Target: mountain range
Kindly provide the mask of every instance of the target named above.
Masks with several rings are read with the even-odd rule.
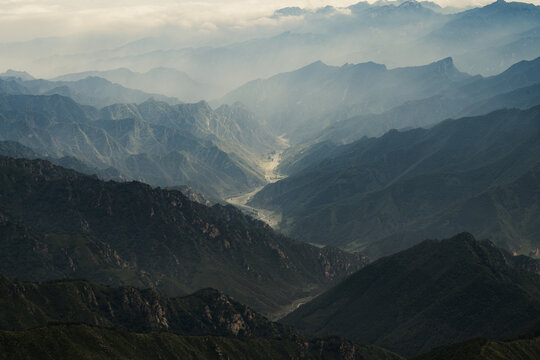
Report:
[[[223,106],[213,111],[207,103],[169,105],[152,99],[139,104],[118,104],[99,109],[81,105],[69,98],[58,95],[2,95],[0,99],[0,140],[16,141],[42,155],[58,158],[69,156],[84,162],[88,167],[100,169],[114,168],[123,178],[140,180],[154,185],[165,186],[189,185],[213,198],[219,199],[231,194],[261,186],[265,183],[264,175],[257,162],[270,149],[277,146],[277,138],[240,105]]]
[[[133,287],[109,287],[82,280],[63,280],[37,283],[25,282],[14,282],[0,275],[2,294],[1,300],[4,308],[0,320],[0,329],[5,330],[21,330],[44,326],[50,323],[84,323],[91,326],[110,327],[142,333],[160,330],[182,335],[203,335],[233,337],[288,337],[294,334],[292,329],[278,323],[271,322],[246,306],[239,303],[230,297],[213,289],[203,289],[183,297],[169,298],[152,289],[141,290]]]
[[[311,335],[337,334],[362,343],[370,343],[385,347],[401,355],[410,357],[439,346],[480,336],[494,339],[517,335],[538,329],[540,318],[540,262],[524,256],[514,256],[510,253],[496,248],[490,241],[477,241],[469,234],[464,233],[443,241],[428,240],[400,253],[380,259],[354,274],[333,288],[298,309],[283,319],[284,323],[292,325]]]
[[[202,2],[135,3],[121,10],[114,2],[28,6],[13,0],[0,13],[0,38],[0,167],[0,360],[39,359],[98,359],[447,360],[539,360],[540,356],[540,5],[499,0],[484,6],[442,6],[442,2],[407,0],[370,0],[346,5],[294,4],[246,6],[247,2]]]
[[[301,359],[341,359],[345,358],[355,360],[401,360],[399,356],[372,346],[360,346],[344,340],[335,338],[309,340],[304,338],[290,339],[273,339],[255,338],[239,339],[209,336],[182,336],[165,332],[157,332],[142,334],[120,331],[109,328],[101,328],[80,324],[59,324],[22,331],[0,331],[0,359],[13,360],[35,358],[51,360],[62,358],[95,359],[142,360],[157,358],[166,360],[233,359],[247,360],[254,359],[274,360]]]
[[[53,79],[53,81],[59,81],[63,82],[67,81],[71,82],[83,80],[90,77],[97,77],[105,79],[113,83],[121,85],[128,88],[156,94],[161,94],[180,99],[185,102],[196,102],[205,99],[211,90],[191,78],[184,72],[169,68],[160,67],[155,68],[143,73],[134,72],[126,68],[122,68],[104,71],[89,71],[62,75]]]
[[[379,113],[409,101],[424,98],[442,92],[457,83],[465,82],[470,76],[456,70],[451,57],[425,66],[393,69],[389,70],[383,64],[367,63],[337,67],[329,66],[321,62],[317,62],[293,72],[280,74],[265,80],[258,80],[248,83],[226,95],[221,101],[227,103],[240,102],[247,105],[250,110],[267,119],[268,123],[289,135],[293,140],[299,137],[304,138],[311,133],[319,131],[333,122],[346,119],[360,113]]]
[[[343,8],[329,6],[316,9],[286,8],[258,19],[270,25],[264,29],[251,26],[234,30],[240,40],[236,42],[188,45],[176,36],[149,35],[117,46],[105,46],[106,42],[91,42],[85,48],[84,41],[73,43],[63,38],[51,38],[4,45],[0,48],[4,64],[23,68],[57,77],[67,73],[80,73],[90,69],[130,69],[138,71],[132,78],[144,78],[146,73],[161,67],[174,70],[169,76],[185,84],[188,80],[180,73],[186,73],[194,82],[195,93],[202,83],[206,99],[217,98],[249,81],[296,69],[319,60],[329,64],[358,63],[373,61],[386,64],[392,68],[423,64],[452,55],[461,69],[468,73],[490,75],[499,73],[516,61],[538,57],[538,8],[531,4],[499,1],[486,6],[469,9],[442,9],[431,2],[393,1],[372,3],[362,2]],[[154,87],[144,81],[135,80],[128,85],[149,92],[154,92]],[[184,88],[173,81],[163,81],[163,89]],[[188,94],[180,100],[195,101],[202,97]],[[53,47],[59,50],[54,55],[47,52]],[[118,82],[127,79],[119,73]]]
[[[496,73],[515,62],[520,60],[533,58],[538,56],[538,28],[540,24],[540,7],[530,3],[510,2],[499,0],[483,7],[470,9],[452,16],[448,22],[428,35],[423,40],[438,48],[443,43],[446,50],[453,54],[461,54],[458,58],[460,63],[471,73]]]
[[[81,104],[100,108],[118,103],[140,103],[153,98],[159,101],[164,101],[171,104],[176,104],[180,102],[178,99],[158,94],[151,94],[138,90],[134,90],[109,81],[103,78],[95,76],[90,76],[74,81],[52,81],[41,79],[30,79],[26,76],[20,77],[20,73],[16,72],[7,72],[8,75],[0,76],[2,83],[1,89],[6,87],[8,91],[3,91],[0,93],[15,94],[38,95],[60,95],[69,97]]]
[[[515,64],[500,74],[489,77],[476,76],[461,82],[457,82],[447,89],[437,94],[432,94],[428,97],[407,102],[379,114],[362,114],[343,121],[335,122],[308,141],[307,144],[328,140],[338,143],[348,143],[366,136],[379,136],[392,129],[404,129],[431,126],[445,119],[467,116],[482,115],[498,109],[509,108],[517,108],[524,109],[532,107],[540,103],[540,58],[530,61],[522,61]]]
[[[468,231],[481,238],[488,238],[503,248],[525,254],[537,251],[540,227],[538,210],[540,110],[539,106],[526,110],[501,110],[486,115],[445,121],[429,129],[393,130],[378,138],[366,138],[330,151],[330,156],[319,161],[315,160],[287,178],[267,186],[253,197],[251,205],[281,212],[283,219],[279,225],[281,230],[290,235],[307,241],[325,244],[329,243],[364,252],[373,257],[384,256],[412,246],[420,239],[446,237],[461,231]]]
[[[101,358],[134,359],[143,358],[182,359],[221,358],[228,355],[237,358],[270,358],[274,359],[297,358],[341,358],[379,360],[399,360],[398,356],[375,346],[360,346],[339,338],[311,339],[304,338],[291,328],[268,320],[230,297],[213,289],[204,289],[188,296],[177,298],[168,298],[154,290],[141,290],[134,288],[112,288],[80,280],[36,283],[14,282],[0,275],[0,300],[4,309],[0,316],[0,357],[14,359],[37,356],[41,359],[71,357],[76,355],[81,358]],[[264,349],[264,354],[258,354]]]
[[[455,344],[440,347],[414,358],[416,360],[434,360],[457,359],[486,360],[505,360],[534,359],[540,356],[540,339],[537,333],[495,341],[484,338],[477,338]]]
[[[369,259],[359,254],[350,254],[332,247],[320,248],[290,239],[276,233],[265,224],[250,218],[231,206],[216,205],[209,207],[190,201],[178,191],[160,189],[136,182],[117,183],[104,181],[53,165],[45,160],[15,159],[0,157],[0,215],[0,230],[2,237],[0,256],[0,273],[12,278],[36,281],[70,278],[84,278],[104,284],[155,288],[169,295],[181,295],[206,287],[212,287],[223,291],[257,310],[267,314],[278,313],[298,299],[315,295],[345,276],[365,266]]]

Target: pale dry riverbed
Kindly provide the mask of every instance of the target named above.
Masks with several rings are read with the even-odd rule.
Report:
[[[252,216],[260,220],[265,222],[273,228],[276,229],[281,219],[281,214],[269,210],[256,208],[248,205],[247,204],[252,197],[261,190],[265,186],[262,186],[250,192],[242,194],[226,199],[227,202],[241,209]],[[282,135],[280,138],[282,145],[281,149],[270,154],[264,160],[260,162],[259,166],[263,169],[267,183],[273,183],[285,178],[277,172],[277,168],[280,164],[283,152],[289,145],[287,140]]]
[[[257,208],[247,205],[250,199],[261,190],[265,186],[262,186],[250,192],[242,194],[226,199],[227,202],[241,209],[245,212],[258,219],[265,222],[276,230],[281,219],[281,214],[269,210]],[[265,160],[260,163],[260,167],[264,170],[265,178],[268,183],[273,183],[285,178],[276,171],[281,161],[283,152],[288,148],[288,143],[284,137],[280,137],[283,145],[281,150],[269,154]],[[290,304],[285,306],[271,314],[266,314],[271,320],[275,321],[283,317],[297,308],[313,299],[317,295],[314,295],[297,299]],[[313,245],[322,247],[323,246],[314,244]]]

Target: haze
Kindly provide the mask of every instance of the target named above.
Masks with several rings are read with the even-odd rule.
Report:
[[[181,72],[190,79],[181,92],[162,89],[151,83],[136,88],[176,97],[183,101],[215,100],[248,81],[294,70],[316,61],[335,66],[373,61],[390,67],[417,66],[452,56],[459,69],[470,74],[493,75],[520,59],[530,59],[536,56],[535,45],[517,45],[517,49],[504,48],[529,37],[526,32],[534,28],[536,21],[521,20],[514,24],[512,18],[508,18],[509,29],[494,25],[482,30],[473,38],[460,39],[465,28],[457,25],[450,31],[444,27],[455,18],[451,16],[470,8],[490,4],[489,0],[454,1],[442,0],[435,2],[411,3],[421,7],[416,9],[399,8],[404,1],[370,1],[373,7],[353,0],[280,0],[262,3],[254,0],[215,1],[161,1],[157,2],[131,1],[93,1],[89,4],[80,0],[70,1],[0,0],[0,62],[4,71],[8,69],[23,70],[38,78],[54,78],[65,74],[92,71],[107,71],[122,68],[141,73],[163,66]],[[472,32],[478,23],[474,20],[466,25]],[[111,77],[111,81],[126,85],[125,81]]]
[[[351,0],[298,0],[294,1],[280,0],[265,2],[254,0],[244,0],[222,1],[214,0],[192,1],[169,1],[150,2],[138,0],[132,1],[123,0],[109,1],[100,0],[91,2],[79,0],[70,1],[48,0],[43,1],[29,0],[1,0],[0,5],[0,41],[7,42],[30,40],[38,37],[65,36],[106,33],[113,32],[115,36],[141,34],[148,31],[170,26],[185,30],[190,29],[205,33],[225,28],[233,29],[258,24],[268,24],[268,20],[260,19],[279,8],[296,6],[304,8],[315,8],[329,5],[337,7],[350,6],[358,1]],[[440,0],[435,2],[442,6],[460,7],[486,5],[490,0]],[[540,4],[540,0],[536,0],[532,3]]]
[[[231,0],[0,0],[0,341],[0,359],[90,359],[141,360],[285,359],[424,360],[471,359],[539,360],[540,345],[540,4],[500,0]]]

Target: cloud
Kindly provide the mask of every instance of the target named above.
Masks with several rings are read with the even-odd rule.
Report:
[[[0,0],[0,41],[4,42],[24,40],[39,37],[107,33],[141,34],[162,27],[176,27],[180,29],[209,32],[228,27],[234,29],[241,28],[255,24],[266,23],[261,19],[273,13],[276,9],[295,6],[312,9],[329,5],[341,8],[358,2],[354,0],[273,0],[264,2],[259,0],[164,0],[151,2],[143,0]],[[484,5],[491,0],[436,0],[442,5]],[[537,4],[540,0],[534,0]]]

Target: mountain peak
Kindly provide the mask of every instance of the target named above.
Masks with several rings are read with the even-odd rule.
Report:
[[[352,275],[337,286],[302,306],[281,321],[286,324],[294,326],[310,335],[319,336],[337,334],[359,342],[370,342],[409,357],[443,344],[472,337],[488,335],[498,337],[527,330],[536,324],[540,311],[540,278],[531,275],[539,262],[530,258],[520,259],[486,241],[476,241],[470,233],[461,233],[449,239],[437,241],[429,240],[402,252],[381,259]],[[497,324],[506,324],[501,331]],[[528,299],[534,299],[532,306]]]
[[[329,69],[334,68],[324,63],[320,60],[318,60],[301,68],[297,70],[296,70],[292,72],[298,75],[304,76],[312,74],[316,74],[320,75],[321,74]]]
[[[274,12],[273,17],[280,17],[295,16],[299,16],[304,15],[307,11],[299,7],[295,6],[291,7],[287,7],[279,9]]]
[[[434,68],[437,73],[441,73],[441,74],[445,73],[450,74],[454,73],[458,71],[455,66],[452,57],[448,57],[430,64],[430,66]]]
[[[413,8],[418,9],[423,8],[422,4],[414,0],[409,0],[400,4],[398,7],[403,8],[407,8],[411,9]]]
[[[500,75],[507,74],[522,73],[526,72],[537,73],[540,71],[540,57],[537,58],[532,60],[523,60],[514,64]]]
[[[454,236],[447,241],[449,241],[472,242],[476,242],[476,240],[474,236],[470,233],[466,232],[462,232]]]
[[[342,67],[346,67],[348,66],[355,69],[355,70],[359,70],[380,71],[386,71],[387,69],[386,65],[382,64],[375,63],[375,62],[370,61],[368,62],[360,63],[351,65],[347,64],[346,64]]]
[[[304,67],[305,68],[313,68],[324,67],[329,66],[320,60],[318,60]]]
[[[445,64],[453,66],[453,58],[451,57],[447,57],[445,58],[440,60],[434,63],[436,63]]]
[[[0,74],[0,77],[13,78],[19,78],[24,81],[29,80],[34,80],[35,78],[27,72],[25,71],[18,71],[11,69],[9,69],[5,72]]]

